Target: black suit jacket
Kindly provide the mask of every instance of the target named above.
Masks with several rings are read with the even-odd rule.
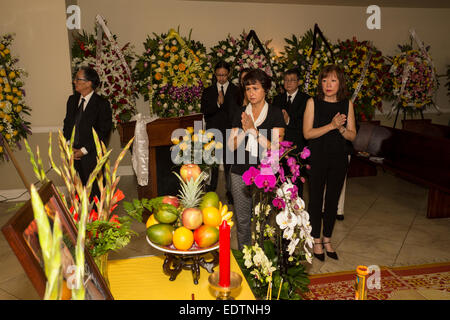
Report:
[[[218,94],[219,96],[217,84],[215,83],[209,87],[204,89],[201,100],[201,113],[203,113],[206,125],[206,129],[215,128],[220,129],[224,134],[226,129],[230,129],[234,114],[238,108],[237,102],[238,88],[229,81],[229,84],[224,97],[224,103],[219,108],[217,104]],[[226,139],[225,135],[223,138]]]
[[[84,171],[83,174],[89,175],[96,165],[96,157],[97,153],[92,131],[93,127],[94,128],[100,140],[104,142],[106,146],[112,129],[112,113],[109,102],[94,92],[87,105],[83,113],[80,124],[80,141],[78,145],[73,146],[78,149],[84,147],[88,152],[88,154],[82,157],[80,162]],[[63,134],[68,141],[71,137],[72,131],[75,125],[75,119],[81,94],[76,93],[68,98],[66,114],[64,121]],[[80,171],[80,177],[82,174]]]
[[[306,103],[310,96],[304,93],[299,90],[296,95],[292,103],[290,108],[287,107],[287,93],[285,93],[278,95],[274,98],[273,105],[286,110],[289,116],[289,123],[286,127],[285,134],[285,140],[292,141],[298,147],[298,151],[302,151],[303,147],[306,146],[306,141],[303,135],[303,117],[306,106]]]

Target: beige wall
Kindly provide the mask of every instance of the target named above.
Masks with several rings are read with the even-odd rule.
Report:
[[[12,54],[20,58],[19,66],[29,72],[29,77],[25,79],[26,101],[33,108],[31,122],[33,127],[44,127],[61,125],[61,120],[64,116],[66,100],[71,91],[71,80],[67,30],[65,26],[66,15],[64,1],[46,0],[33,1],[29,0],[17,0],[13,1],[1,0],[0,19],[0,34],[11,32],[16,34],[12,47]]]
[[[68,38],[65,23],[66,18],[64,1],[46,0],[33,1],[29,0],[18,0],[12,1],[0,0],[0,33],[15,33],[15,39],[11,47],[12,54],[20,59],[18,65],[27,71],[29,75],[25,80],[26,102],[32,109],[31,117],[27,118],[31,123],[33,131],[47,131],[49,127],[61,126],[65,111],[65,104],[68,96],[71,92],[71,85],[70,62],[68,47]],[[25,188],[19,176],[11,162],[0,163],[0,190],[17,189]],[[21,152],[17,150],[14,154],[30,182],[36,181],[24,148]],[[46,157],[48,146],[48,133],[35,133],[28,139],[34,150],[39,144],[44,157]],[[8,193],[7,197],[15,195]],[[6,195],[0,191],[0,195]]]
[[[107,21],[112,32],[118,35],[120,45],[131,42],[138,54],[142,53],[143,44],[148,34],[165,32],[180,25],[181,35],[187,35],[192,28],[192,38],[203,42],[208,49],[229,33],[236,36],[243,30],[255,30],[261,40],[273,39],[272,45],[278,52],[283,50],[284,38],[293,34],[300,36],[317,23],[330,41],[343,40],[355,36],[361,40],[371,40],[384,54],[393,55],[397,53],[397,44],[408,42],[409,28],[414,28],[422,40],[432,47],[431,53],[439,74],[444,74],[446,65],[450,63],[450,41],[447,33],[450,28],[450,9],[427,9],[381,8],[381,30],[367,30],[365,7],[314,6],[285,4],[265,4],[238,2],[179,1],[171,0],[160,1],[146,0],[78,0],[81,10],[82,29],[92,33],[96,14],[101,14]],[[12,48],[14,54],[20,57],[20,66],[30,72],[26,81],[27,103],[33,108],[31,122],[35,132],[29,139],[33,149],[40,144],[45,162],[48,145],[48,128],[62,127],[67,97],[71,92],[70,63],[67,32],[65,24],[66,14],[65,1],[59,0],[0,0],[0,33],[16,32],[16,39]],[[0,195],[2,190],[23,188],[20,178],[11,163],[1,163],[0,168]],[[22,150],[14,154],[31,181],[35,180],[26,153]],[[449,100],[442,85],[437,98],[439,107],[446,112],[450,112]],[[110,147],[114,149],[111,159],[115,160],[120,150],[118,135],[114,132]],[[447,124],[450,118],[450,113],[441,115],[431,114],[433,122]],[[146,104],[140,99],[138,106],[141,112],[147,112]],[[128,166],[132,163],[128,154],[121,165]],[[382,118],[384,124],[392,123],[393,119]]]

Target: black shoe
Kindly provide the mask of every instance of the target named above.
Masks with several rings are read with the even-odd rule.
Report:
[[[338,260],[338,257],[336,252],[334,251],[332,252],[326,251],[327,256],[333,259]],[[331,242],[325,242],[322,244],[328,244]]]
[[[341,221],[344,220],[344,215],[342,214],[343,215],[338,215],[337,214],[336,219]]]
[[[314,257],[315,257],[321,261],[324,261],[325,259],[325,255],[324,253],[318,254],[313,252]],[[318,243],[314,243],[314,245],[321,245],[322,243],[320,242]],[[323,249],[323,244],[322,247]]]

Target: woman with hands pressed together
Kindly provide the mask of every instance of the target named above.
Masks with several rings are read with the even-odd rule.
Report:
[[[348,168],[348,155],[351,151],[346,141],[353,141],[356,136],[356,131],[353,104],[348,100],[344,73],[337,65],[327,65],[320,71],[317,96],[308,100],[303,118],[303,135],[308,140],[311,153],[310,187],[309,192],[310,196],[308,208],[312,230],[311,234],[314,239],[314,256],[324,262],[324,249],[329,257],[337,260],[338,256],[331,245],[331,237],[336,219],[338,202],[340,194]],[[325,199],[324,212],[322,212],[323,196]],[[326,192],[324,197],[324,188],[326,184]],[[322,229],[323,239],[320,238]]]
[[[237,234],[239,250],[242,250],[244,245],[251,245],[251,230],[252,200],[250,187],[244,183],[242,176],[251,166],[257,167],[264,154],[264,151],[272,147],[277,148],[276,144],[284,138],[285,124],[282,113],[280,108],[272,107],[266,102],[266,95],[271,87],[271,80],[264,71],[257,69],[249,71],[247,75],[243,78],[246,92],[246,96],[249,101],[248,105],[242,108],[241,113],[236,113],[232,125],[232,129],[229,137],[227,143],[228,148],[234,153],[234,162],[231,167],[231,190],[234,201],[234,209],[236,218]]]

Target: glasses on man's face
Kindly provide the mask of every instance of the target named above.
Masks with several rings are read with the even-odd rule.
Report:
[[[228,74],[216,74],[216,76],[217,78],[222,77],[228,77]]]
[[[89,81],[87,79],[81,78],[75,78],[74,80],[75,82],[80,81]]]

